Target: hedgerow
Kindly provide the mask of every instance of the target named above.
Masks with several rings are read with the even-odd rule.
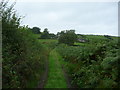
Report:
[[[8,2],[3,2],[3,0],[0,4],[1,9],[2,23],[2,82],[3,88],[18,88],[33,87],[37,87],[38,82],[41,76],[42,72],[44,72],[44,70],[45,60],[46,60],[48,56],[48,52],[34,36],[34,35],[28,27],[24,26],[20,26],[20,19],[17,15],[13,8],[14,6],[14,4],[10,6],[8,6]],[[33,82],[31,82],[31,81],[36,82],[31,86],[28,85]]]
[[[64,65],[66,68],[68,72],[68,73],[72,80],[71,82],[74,86],[75,83],[79,88],[117,88],[119,87],[118,68],[118,60],[120,60],[120,57],[118,56],[119,48],[118,42],[118,38],[116,38],[112,40],[107,40],[107,39],[103,37],[102,38],[98,37],[100,38],[94,38],[90,39],[89,37],[89,42],[84,43],[84,45],[80,46],[71,46],[63,45],[63,44],[58,46],[57,49],[57,50],[63,58],[64,62],[68,63]],[[93,35],[92,37],[94,37]],[[95,37],[97,37],[96,35]]]

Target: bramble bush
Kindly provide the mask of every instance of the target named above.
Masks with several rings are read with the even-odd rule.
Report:
[[[3,88],[20,88],[31,87],[35,88],[36,87],[42,73],[43,71],[44,73],[44,68],[45,60],[47,59],[48,55],[47,49],[46,51],[41,44],[35,37],[31,30],[27,27],[20,26],[20,19],[16,14],[13,8],[14,6],[14,4],[10,6],[6,5],[9,3],[7,2],[2,2],[4,1],[0,2],[0,6],[2,10],[1,12],[2,18],[2,82]],[[30,84],[32,79],[33,83],[35,81],[34,85],[30,86],[27,84]]]
[[[118,42],[118,38],[113,39],[108,41],[105,37],[99,38],[102,36],[100,36],[97,38],[92,38],[94,37],[93,35],[91,40],[91,38],[89,38],[89,42],[83,44],[86,44],[78,47],[74,46],[60,45],[57,47],[57,50],[63,58],[64,62],[68,62],[67,63],[65,66],[68,72],[68,73],[72,80],[71,84],[75,84],[80,88],[119,88],[118,83],[120,82],[118,76],[118,60],[120,60],[120,57],[118,56],[119,48]],[[87,35],[86,37],[88,37]],[[96,35],[95,37],[97,37]]]

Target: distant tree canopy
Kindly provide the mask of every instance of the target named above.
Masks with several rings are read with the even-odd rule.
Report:
[[[64,43],[68,45],[74,45],[74,43],[77,39],[77,35],[75,34],[75,30],[65,30],[67,31],[62,31],[59,33],[57,33],[58,37],[58,42],[60,43]]]
[[[41,39],[48,39],[49,37],[49,32],[47,28],[46,27],[41,35]]]
[[[54,33],[50,33],[49,36],[52,40],[53,39],[57,38],[55,34]]]
[[[42,30],[38,27],[34,27],[31,29],[34,34],[40,34],[41,33],[40,30]]]
[[[105,36],[108,40],[109,39],[113,40],[111,36],[107,35],[104,35],[104,38]]]

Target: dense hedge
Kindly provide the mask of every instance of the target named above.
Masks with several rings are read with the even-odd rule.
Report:
[[[120,82],[118,76],[118,60],[120,60],[120,57],[118,56],[119,48],[118,42],[118,38],[114,38],[113,40],[109,40],[103,37],[101,38],[94,38],[90,39],[89,37],[89,43],[84,43],[84,45],[80,46],[69,46],[62,44],[64,45],[59,45],[57,48],[58,51],[61,55],[66,63],[65,62],[65,66],[72,80],[71,84],[75,84],[80,88],[117,88],[119,87],[118,83]],[[92,37],[94,37],[93,35]],[[97,37],[96,35],[95,37]]]
[[[38,40],[34,37],[34,35],[29,28],[24,26],[20,26],[20,19],[16,14],[13,9],[14,4],[10,6],[7,6],[7,2],[1,2],[0,5],[1,5],[2,13],[1,12],[2,18],[2,59],[2,81],[3,88],[13,88],[34,87],[36,86],[37,88],[37,82],[41,75],[44,70],[44,64],[46,59],[48,55],[47,50],[45,50]],[[31,85],[30,83],[35,82],[34,81],[36,82]],[[32,79],[32,82],[31,81]]]

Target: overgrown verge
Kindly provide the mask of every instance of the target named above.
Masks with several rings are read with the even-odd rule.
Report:
[[[94,40],[88,44],[83,45],[78,47],[74,46],[69,46],[62,44],[57,47],[57,51],[60,53],[64,60],[64,65],[68,72],[67,72],[72,79],[72,80],[71,84],[75,84],[76,85],[80,88],[119,88],[119,81],[120,83],[118,76],[118,60],[120,60],[120,58],[118,55],[119,47],[118,42],[118,38],[117,38],[113,40],[101,39],[103,40],[96,39],[98,40]],[[97,38],[92,38],[95,39]],[[95,41],[97,42],[94,42]]]
[[[0,2],[0,11],[2,18],[2,82],[3,88],[33,88],[37,87],[39,79],[40,79],[41,75],[44,71],[45,60],[47,59],[48,55],[48,50],[42,46],[42,44],[36,39],[34,35],[29,28],[24,26],[20,26],[20,19],[16,14],[13,8],[14,4],[10,6],[8,6],[8,2],[2,2],[4,1]]]

